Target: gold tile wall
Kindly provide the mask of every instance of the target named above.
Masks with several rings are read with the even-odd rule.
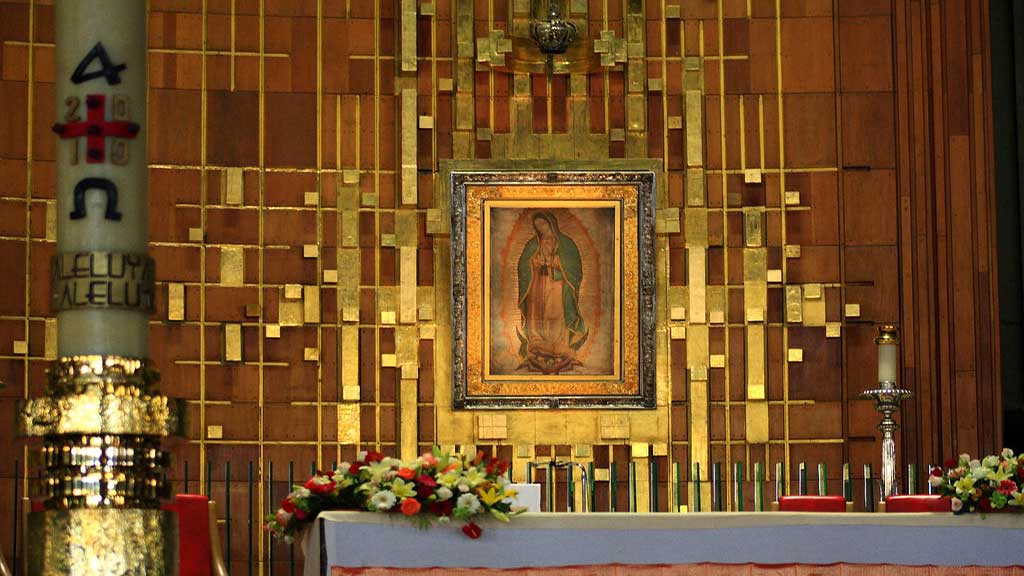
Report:
[[[182,480],[187,460],[192,487],[205,488],[209,461],[218,482],[231,458],[236,481],[251,459],[258,479],[281,481],[293,460],[296,477],[373,448],[410,458],[430,445],[487,448],[514,460],[516,477],[524,477],[527,460],[557,456],[595,463],[599,478],[634,457],[646,491],[646,470],[680,463],[684,481],[700,463],[704,479],[712,462],[764,464],[826,461],[833,471],[849,456],[848,427],[814,427],[790,413],[845,405],[851,389],[870,380],[870,367],[845,363],[849,345],[860,359],[872,353],[865,337],[849,342],[846,331],[893,319],[867,304],[869,288],[850,301],[845,290],[843,197],[837,150],[846,146],[835,132],[838,85],[831,2],[574,0],[568,13],[599,42],[601,64],[591,72],[555,75],[515,73],[499,65],[515,57],[502,40],[526,25],[529,3],[479,0],[301,0],[150,0],[150,182],[152,247],[164,296],[152,321],[151,354],[163,373],[167,393],[187,398],[193,423],[186,441],[175,445],[174,478]],[[437,173],[441,160],[450,159],[557,159],[652,158],[661,161],[658,227],[658,405],[657,410],[469,413],[451,410],[447,199]],[[0,261],[9,263],[0,291],[0,374],[4,406],[40,390],[47,359],[54,357],[55,325],[46,307],[48,258],[53,244],[53,50],[51,2],[0,2],[3,110],[0,156]],[[285,488],[258,483],[257,506],[265,511]],[[663,479],[659,506],[677,506],[673,492]],[[259,538],[260,569],[265,573],[269,543]],[[245,527],[237,523],[233,543],[245,541]],[[896,271],[880,265],[876,278]]]

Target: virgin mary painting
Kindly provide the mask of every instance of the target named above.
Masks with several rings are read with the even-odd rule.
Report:
[[[533,236],[526,244],[518,260],[518,305],[521,316],[521,328],[518,329],[520,367],[548,375],[555,375],[581,365],[576,355],[581,346],[587,341],[589,330],[580,310],[580,288],[584,275],[579,249],[573,239],[561,233],[555,215],[548,211],[537,211],[532,216]]]

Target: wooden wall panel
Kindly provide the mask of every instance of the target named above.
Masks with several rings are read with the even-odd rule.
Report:
[[[520,475],[528,458],[557,453],[625,474],[625,461],[679,463],[688,479],[692,463],[746,464],[782,462],[792,485],[800,461],[830,465],[878,463],[874,409],[855,396],[875,380],[874,324],[897,322],[903,335],[903,381],[917,394],[902,413],[901,457],[924,465],[959,452],[993,451],[1000,441],[987,16],[987,3],[963,0],[667,1],[640,4],[591,0],[577,17],[592,36],[609,29],[622,39],[637,15],[642,56],[580,77],[514,74],[476,61],[476,39],[523,21],[513,2],[480,0],[419,0],[412,14],[393,1],[307,0],[296,2],[150,0],[150,177],[152,252],[158,263],[161,298],[153,324],[152,350],[170,394],[188,399],[194,419],[187,438],[173,443],[175,480],[189,460],[191,478],[223,478],[223,460],[255,461],[265,480],[273,461],[277,481],[292,460],[298,475],[370,448],[410,454],[435,442],[466,449],[477,446],[513,456]],[[666,307],[663,405],[651,413],[508,413],[508,438],[481,439],[474,415],[450,411],[447,244],[440,162],[453,158],[569,158],[582,153],[586,158],[649,157],[663,161],[664,208],[680,212],[679,229],[658,236],[667,258],[660,281]],[[54,204],[52,4],[41,0],[0,2],[0,259],[6,273],[0,294],[0,409],[10,415],[15,398],[39,393],[51,351],[46,346],[47,261],[55,246],[46,219]],[[0,447],[0,477],[31,476],[23,440]],[[182,319],[170,319],[170,284],[180,285]],[[750,382],[764,381],[766,400],[751,399]],[[403,102],[414,102],[414,122],[402,122]],[[584,104],[583,125],[573,124],[574,103]],[[702,281],[707,296],[689,298],[694,281]],[[272,494],[261,486],[258,506],[266,508]],[[757,238],[748,238],[747,223],[761,225]],[[573,430],[597,430],[583,439]]]

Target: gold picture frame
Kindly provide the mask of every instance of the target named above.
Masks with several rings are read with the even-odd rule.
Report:
[[[488,170],[451,169],[452,370],[453,408],[655,408],[654,334],[655,330],[655,172],[651,170],[536,170],[514,167]]]

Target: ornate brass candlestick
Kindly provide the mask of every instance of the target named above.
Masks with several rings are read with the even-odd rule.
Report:
[[[892,416],[900,409],[901,402],[914,396],[910,389],[898,388],[898,352],[899,340],[897,328],[891,324],[878,327],[879,335],[874,339],[879,349],[879,387],[863,391],[859,399],[873,399],[876,403],[876,410],[884,416],[878,428],[882,433],[882,443],[881,500],[897,493],[895,444],[894,437],[898,427]]]
[[[158,393],[157,375],[148,362],[148,322],[155,300],[154,264],[148,253],[148,209],[146,147],[146,3],[138,0],[62,0],[56,3],[56,124],[57,252],[51,264],[51,309],[57,316],[58,358],[50,367],[44,396],[25,401],[19,408],[19,433],[44,437],[42,452],[45,476],[39,490],[43,510],[30,513],[27,533],[29,575],[120,576],[177,573],[177,529],[171,513],[159,509],[168,491],[163,479],[167,456],[160,449],[160,438],[178,430],[178,405]]]

